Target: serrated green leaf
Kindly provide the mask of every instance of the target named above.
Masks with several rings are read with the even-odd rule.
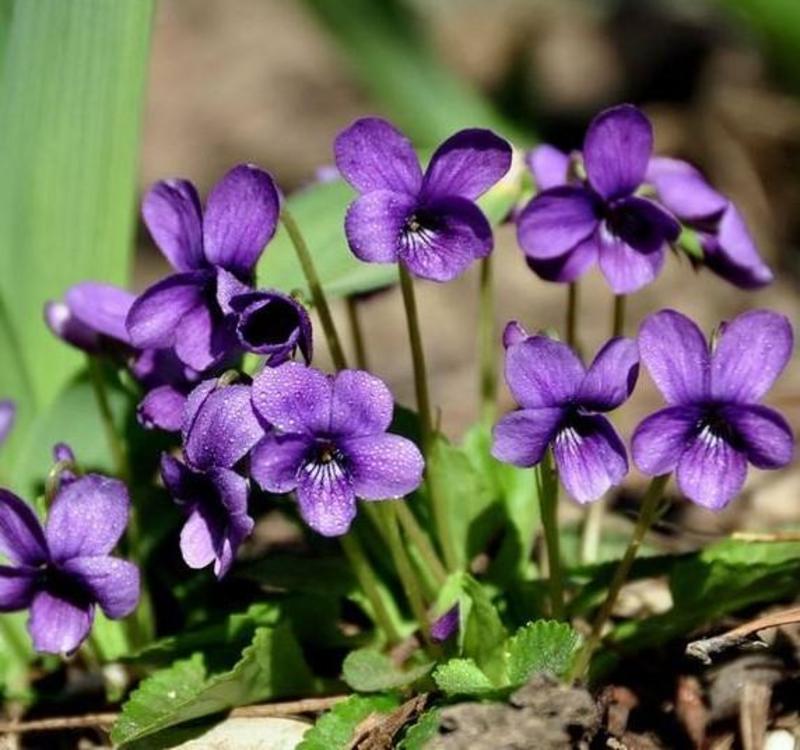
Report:
[[[438,709],[431,709],[422,714],[416,722],[405,731],[405,734],[398,746],[398,750],[424,750],[427,743],[437,735],[441,719],[441,711]]]
[[[287,624],[281,624],[274,628],[257,628],[251,644],[243,651],[240,659],[230,670],[211,674],[204,655],[197,654],[145,679],[125,704],[119,718],[112,731],[112,740],[122,746],[156,733],[161,730],[238,706],[291,694],[304,694],[313,689],[313,681],[300,650]]]
[[[345,750],[350,747],[350,742],[358,725],[372,714],[388,714],[400,705],[400,700],[395,694],[383,695],[361,696],[354,695],[337,704],[319,719],[316,723],[305,735],[297,750]]]
[[[541,620],[529,624],[520,629],[508,642],[508,676],[512,685],[520,685],[528,681],[533,675],[544,673],[561,678],[569,672],[582,641],[581,637],[575,630],[565,623]]]
[[[496,691],[497,687],[471,658],[457,658],[437,667],[433,674],[433,678],[438,688],[448,696],[469,695],[486,695]]]
[[[391,690],[408,686],[428,674],[433,667],[433,663],[429,662],[414,666],[409,669],[403,670],[397,668],[390,658],[380,652],[370,649],[359,649],[348,654],[343,663],[343,677],[346,683],[356,691],[370,693]]]
[[[506,672],[505,659],[505,645],[508,634],[500,619],[496,608],[484,587],[471,576],[465,574],[463,578],[463,596],[460,602],[461,638],[460,645],[464,655],[473,659],[483,672],[497,685],[501,685]]]

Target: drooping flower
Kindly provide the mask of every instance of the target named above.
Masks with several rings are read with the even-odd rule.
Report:
[[[132,345],[142,349],[174,348],[176,354],[185,364],[200,372],[217,365],[238,353],[235,319],[229,305],[231,297],[250,290],[255,264],[276,230],[280,209],[278,190],[269,174],[252,165],[239,165],[228,172],[210,193],[203,212],[194,186],[186,180],[173,180],[157,183],[145,197],[142,208],[143,218],[154,240],[176,272],[153,285],[136,300],[126,319]]]
[[[745,481],[748,463],[763,469],[774,469],[787,465],[793,456],[793,434],[781,414],[759,403],[790,360],[794,334],[786,317],[770,311],[758,310],[744,313],[723,327],[712,352],[698,327],[688,318],[673,310],[663,310],[648,317],[641,326],[639,340],[642,361],[669,405],[645,419],[637,428],[632,438],[632,455],[637,468],[649,475],[660,475],[675,471],[679,488],[691,500],[712,510],[720,510],[739,492]]]
[[[16,418],[16,406],[15,402],[9,399],[0,400],[0,445],[5,442],[13,428]]]
[[[632,293],[654,280],[662,267],[667,245],[679,236],[680,226],[673,216],[655,202],[635,194],[644,182],[653,147],[652,126],[644,114],[631,105],[623,105],[604,111],[594,118],[587,131],[582,150],[586,183],[561,185],[544,190],[533,198],[518,219],[518,240],[532,268],[545,279],[563,282],[575,281],[596,262],[616,295]],[[556,179],[555,171],[546,178]]]
[[[597,499],[612,486],[620,483],[628,471],[626,451],[611,423],[601,414],[619,407],[632,393],[638,374],[638,355],[635,341],[623,338],[612,338],[599,352],[588,370],[568,346],[543,336],[533,336],[511,342],[506,351],[505,378],[513,396],[521,408],[504,416],[494,428],[492,454],[499,460],[521,467],[530,467],[542,461],[548,448],[552,450],[561,480],[570,495],[580,503],[587,503]]]
[[[127,616],[135,609],[139,598],[139,571],[132,563],[109,555],[125,530],[128,521],[129,503],[126,487],[117,480],[97,475],[87,475],[61,486],[57,493],[44,529],[28,505],[10,491],[0,489],[0,551],[13,564],[0,566],[0,612],[30,609],[28,625],[35,649],[40,652],[67,654],[74,652],[87,637],[92,626],[96,604],[108,618],[117,619]]]
[[[234,297],[231,301],[230,306],[237,314],[236,332],[243,349],[265,356],[267,366],[274,367],[290,359],[296,350],[300,351],[307,365],[312,359],[312,330],[310,318],[305,308],[291,296],[276,290],[259,290]]]
[[[755,289],[771,283],[775,277],[761,258],[754,241],[741,214],[734,204],[710,186],[699,171],[689,163],[676,159],[655,156],[650,162],[646,179],[656,189],[659,202],[672,212],[688,227],[697,232],[703,251],[703,263],[713,272],[737,286],[746,289]]]
[[[383,382],[365,371],[343,370],[332,376],[294,362],[288,362],[276,368],[266,368],[254,379],[253,402],[262,419],[273,427],[251,453],[251,476],[268,492],[284,493],[296,490],[301,517],[312,529],[325,536],[338,536],[347,532],[356,514],[356,499],[377,500],[401,497],[415,490],[421,484],[424,462],[418,448],[408,439],[386,432],[392,419],[394,400]]]
[[[487,256],[494,246],[490,225],[474,201],[505,175],[511,164],[511,146],[489,130],[473,129],[460,131],[439,146],[424,174],[410,141],[386,120],[363,117],[337,136],[334,148],[336,164],[341,174],[360,194],[348,210],[345,226],[349,246],[355,255],[366,262],[404,264],[411,273],[421,278],[442,282],[458,277],[474,260]]]
[[[254,522],[247,512],[248,488],[247,480],[228,468],[214,467],[205,472],[194,471],[168,454],[163,454],[161,464],[161,474],[165,484],[173,499],[185,509],[188,517],[180,536],[180,546],[183,558],[188,566],[195,569],[204,568],[213,563],[214,573],[219,580],[229,571],[240,545],[252,533]]]
[[[52,451],[53,459],[56,465],[53,469],[58,471],[57,481],[59,488],[66,483],[74,481],[78,478],[76,457],[70,445],[63,442],[59,442],[54,445]]]

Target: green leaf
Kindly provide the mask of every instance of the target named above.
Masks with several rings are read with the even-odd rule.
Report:
[[[418,665],[404,671],[398,668],[389,657],[377,651],[369,649],[362,649],[351,652],[345,659],[343,665],[343,678],[350,687],[359,692],[380,692],[405,687],[415,682],[429,673],[433,666],[430,662]]]
[[[460,602],[460,643],[463,654],[471,659],[498,685],[502,683],[505,673],[505,645],[508,634],[500,619],[496,608],[484,587],[469,575],[463,574],[463,595]]]
[[[467,695],[487,695],[495,692],[497,688],[485,673],[478,666],[473,659],[467,658],[452,659],[439,667],[433,672],[433,678],[438,688],[448,696]]]
[[[117,0],[99,3],[92,0],[23,0],[14,3],[6,40],[0,103],[0,163],[4,164],[0,180],[0,286],[0,331],[0,394],[19,400],[18,430],[23,433],[39,409],[50,403],[81,362],[75,352],[56,339],[42,323],[42,307],[48,299],[58,298],[71,283],[90,278],[115,283],[127,282],[135,217],[136,174],[142,102],[151,29],[152,0]],[[18,443],[4,446],[4,461],[8,461]]]
[[[271,554],[270,556],[242,568],[237,572],[238,576],[263,583],[271,588],[282,589],[293,592],[302,592],[346,596],[357,587],[351,568],[342,557],[303,557],[287,554]]]
[[[330,711],[323,715],[305,735],[297,750],[346,750],[349,746],[356,729],[365,719],[374,714],[388,714],[400,705],[400,700],[395,694],[365,696],[354,695],[335,705]]]
[[[520,685],[525,683],[535,674],[546,673],[556,677],[563,677],[569,672],[582,641],[580,635],[566,623],[540,620],[529,624],[520,629],[510,640],[508,646],[508,676],[512,685]]]
[[[0,614],[0,694],[9,698],[20,699],[25,697],[30,678],[28,666],[34,657],[34,653],[26,627],[27,613],[22,612]]]
[[[404,737],[398,745],[398,750],[424,750],[427,743],[437,735],[441,719],[441,711],[438,709],[432,709],[422,714],[417,721],[406,730]]]
[[[120,716],[112,731],[113,742],[123,745],[140,740],[161,730],[238,706],[288,695],[308,693],[313,687],[313,681],[300,650],[289,627],[285,623],[273,628],[257,628],[251,644],[243,651],[240,659],[230,670],[212,673],[203,654],[196,653],[191,658],[176,663],[144,680],[126,703]]]

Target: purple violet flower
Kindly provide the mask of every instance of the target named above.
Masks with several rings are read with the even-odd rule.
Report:
[[[645,115],[633,106],[623,105],[601,112],[590,124],[583,145],[583,157],[587,178],[585,184],[567,184],[547,189],[536,195],[522,212],[518,221],[518,241],[528,258],[529,265],[544,279],[571,283],[598,261],[601,270],[615,294],[628,294],[636,291],[655,279],[663,264],[666,245],[679,237],[680,226],[673,216],[655,202],[635,194],[644,182],[653,147],[653,128]],[[546,183],[555,178],[548,169]]]
[[[267,366],[273,367],[281,364],[291,358],[298,348],[307,364],[312,360],[312,330],[310,318],[304,306],[292,297],[277,290],[260,290],[236,296],[231,301],[230,306],[238,315],[236,330],[242,349],[265,356]]]
[[[613,338],[599,351],[588,371],[568,346],[543,336],[534,336],[519,340],[512,340],[506,351],[505,377],[512,394],[521,408],[504,416],[494,428],[492,454],[501,461],[522,467],[530,467],[542,461],[547,450],[551,447],[561,480],[570,495],[580,503],[588,503],[601,497],[609,487],[620,483],[628,471],[626,451],[611,423],[601,413],[611,411],[623,403],[632,393],[638,374],[638,355],[635,341],[624,338]]]
[[[356,499],[377,500],[402,497],[418,488],[422,480],[424,461],[416,445],[406,438],[386,432],[392,420],[394,402],[391,393],[381,380],[364,371],[344,370],[331,376],[292,361],[275,368],[266,368],[254,379],[252,397],[257,413],[273,428],[254,449],[251,456],[251,475],[265,491],[282,494],[296,489],[301,517],[312,529],[325,536],[338,536],[347,532],[356,514]]]
[[[213,563],[215,576],[220,579],[229,571],[240,545],[251,533],[254,527],[254,520],[247,514],[248,485],[245,479],[230,469],[215,467],[205,472],[197,472],[165,453],[161,462],[161,473],[164,483],[174,500],[185,508],[188,517],[180,536],[180,546],[183,558],[188,566],[195,569],[202,569]]]
[[[411,142],[391,124],[379,118],[364,118],[357,121],[337,136],[334,147],[336,164],[342,175],[360,194],[347,211],[345,230],[351,251],[363,261],[378,263],[402,263],[417,277],[440,282],[448,281],[460,275],[474,260],[487,256],[494,246],[491,226],[474,201],[505,175],[511,165],[511,146],[490,131],[479,129],[462,130],[448,139],[435,151],[424,175]]]
[[[280,208],[278,190],[269,174],[252,165],[239,165],[228,172],[210,193],[203,212],[194,186],[186,180],[172,180],[157,183],[144,198],[142,209],[143,218],[154,240],[176,272],[153,285],[136,300],[127,316],[127,326],[132,344],[140,349],[173,348],[183,362],[197,371],[203,371],[228,359],[239,351],[234,316],[228,304],[231,298],[250,289],[254,268],[265,247],[276,231]]]
[[[703,263],[713,272],[740,288],[753,289],[765,286],[774,280],[773,273],[760,257],[758,250],[741,214],[734,204],[710,186],[699,171],[689,163],[676,159],[655,156],[650,161],[646,180],[656,188],[658,201],[677,216],[685,225],[698,233],[704,255]]]
[[[61,464],[57,479],[60,487],[65,484],[76,480],[79,476],[76,472],[77,463],[74,452],[68,444],[63,442],[59,442],[54,445],[52,449],[52,453],[55,464]]]
[[[793,457],[793,437],[791,429],[781,415],[759,403],[788,363],[793,347],[793,335],[790,323],[784,316],[763,309],[744,313],[722,328],[714,350],[710,350],[702,333],[692,321],[674,310],[663,310],[648,317],[641,326],[638,338],[642,361],[669,405],[645,419],[637,428],[632,438],[632,456],[637,467],[647,475],[660,475],[675,471],[679,488],[691,500],[712,510],[720,510],[739,492],[745,481],[748,463],[762,469],[774,469],[787,465]]]
[[[430,631],[431,639],[439,643],[442,643],[448,640],[458,631],[460,623],[460,609],[457,603],[444,614],[438,618],[431,624]]]
[[[5,442],[12,430],[16,419],[16,406],[15,402],[9,399],[0,400],[0,445]]]
[[[35,649],[40,652],[67,654],[74,652],[87,637],[93,623],[95,606],[99,605],[106,616],[113,619],[124,618],[135,609],[139,598],[139,571],[132,563],[109,556],[125,529],[128,520],[129,502],[126,488],[120,481],[97,475],[87,475],[61,486],[52,505],[44,530],[28,505],[10,491],[0,489],[0,550],[13,565],[0,565],[0,611],[6,612],[30,608],[28,627]]]

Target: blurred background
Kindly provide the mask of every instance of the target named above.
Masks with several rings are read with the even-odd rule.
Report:
[[[492,126],[521,148],[545,140],[565,149],[579,147],[587,123],[599,109],[624,101],[640,104],[654,121],[658,151],[690,159],[739,204],[778,279],[760,292],[741,292],[707,271],[695,272],[683,258],[671,256],[660,279],[630,300],[627,332],[632,334],[644,314],[668,305],[691,315],[706,329],[745,309],[764,305],[783,311],[797,324],[800,215],[800,5],[795,0],[465,0],[371,0],[287,2],[282,0],[160,0],[157,7],[144,124],[140,188],[163,176],[188,176],[206,190],[231,164],[248,159],[270,169],[286,193],[313,182],[316,170],[331,162],[331,141],[354,117],[376,113],[391,118],[422,147],[431,146],[466,124]],[[435,401],[441,406],[445,428],[454,438],[476,417],[476,401],[476,268],[447,286],[422,283],[419,293]],[[526,267],[509,226],[497,230],[497,326],[514,317],[530,328],[563,326],[565,287],[539,281]],[[401,401],[413,403],[413,387],[400,294],[394,289],[360,304],[371,368],[391,383]],[[792,468],[784,473],[750,477],[750,503],[760,524],[800,517],[800,472]],[[598,273],[582,282],[579,339],[589,355],[606,339],[611,323],[611,297]],[[795,362],[770,397],[800,426],[800,369]],[[140,226],[135,282],[139,288],[161,275],[166,267]],[[645,377],[635,399],[618,416],[627,436],[639,418],[661,402]],[[340,327],[348,323],[338,307]]]

